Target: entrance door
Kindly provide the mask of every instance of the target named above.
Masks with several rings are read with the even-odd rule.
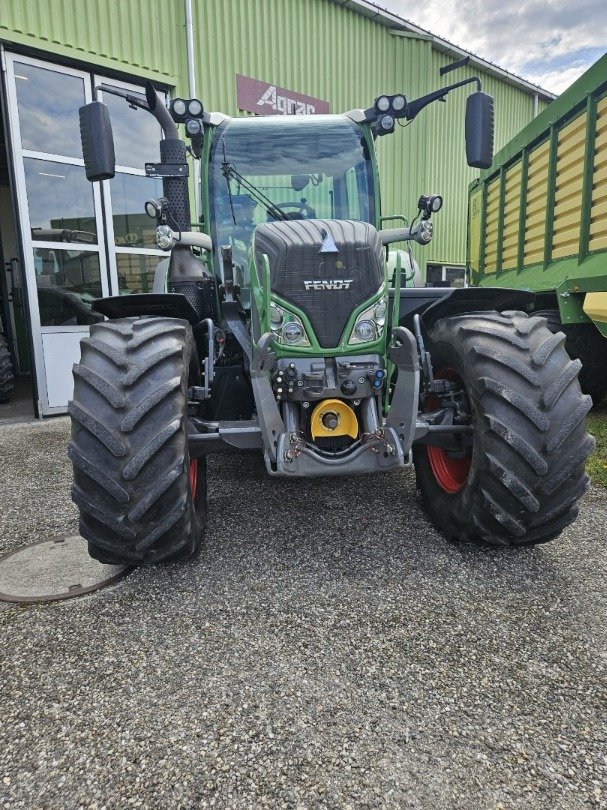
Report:
[[[91,310],[92,301],[97,297],[150,291],[155,270],[162,253],[155,245],[155,223],[144,215],[145,200],[162,195],[160,180],[145,177],[143,162],[158,160],[160,129],[152,117],[130,108],[124,101],[108,94],[102,99],[110,106],[116,148],[117,168],[114,180],[91,184],[86,180],[78,123],[78,108],[92,100],[93,87],[101,82],[138,91],[142,88],[97,76],[91,72],[63,67],[15,54],[6,54],[9,112],[28,297],[41,414],[64,413],[73,389],[71,367],[80,357],[79,341],[101,317]]]
[[[56,66],[16,55],[7,55],[7,91],[15,173],[25,260],[25,279],[27,287],[40,407],[43,415],[64,412],[72,389],[71,366],[79,359],[79,340],[88,333],[88,326],[100,317],[90,310],[92,299],[109,294],[105,253],[102,249],[103,229],[100,189],[86,180],[77,124],[79,107],[92,99],[88,73]]]

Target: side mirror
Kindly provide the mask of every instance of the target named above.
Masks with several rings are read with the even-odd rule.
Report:
[[[102,102],[96,101],[83,106],[79,109],[80,129],[82,147],[86,176],[89,181],[94,182],[113,178],[115,174],[115,158],[113,136],[108,107]]]
[[[493,99],[491,95],[478,91],[468,96],[466,106],[465,129],[466,150],[467,162],[470,167],[482,169],[487,169],[491,166],[493,157],[494,119]]]

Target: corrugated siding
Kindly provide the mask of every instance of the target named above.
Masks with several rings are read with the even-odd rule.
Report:
[[[474,74],[467,68],[442,79],[438,69],[452,60],[433,49],[428,41],[393,35],[388,28],[328,0],[193,0],[195,41],[197,48],[197,90],[207,108],[237,115],[235,73],[241,73],[330,101],[333,113],[370,105],[380,93],[405,92],[411,99],[447,83]],[[64,56],[141,76],[152,74],[174,78],[175,94],[188,95],[183,0],[0,0],[0,37]],[[446,203],[435,219],[435,238],[428,248],[413,248],[422,267],[427,262],[466,263],[466,222],[468,185],[479,173],[466,167],[464,144],[465,99],[470,87],[452,92],[445,104],[435,104],[424,110],[410,126],[376,142],[381,181],[383,213],[414,215],[419,193],[442,193]],[[496,151],[532,119],[533,100],[530,94],[481,73],[484,90],[494,95],[496,114]]]
[[[595,145],[591,216],[589,250],[593,251],[607,248],[607,96],[597,103],[596,139]]]
[[[465,99],[471,88],[466,87],[450,93],[445,104],[437,103],[424,110],[405,133],[416,127],[428,141],[427,190],[443,194],[445,201],[444,207],[434,219],[434,238],[426,253],[430,260],[449,260],[450,255],[456,256],[459,263],[465,263],[466,230],[465,222],[467,214],[469,184],[479,175],[478,171],[467,167],[465,160],[464,126],[465,110]],[[533,118],[533,99],[519,90],[492,77],[480,74],[484,91],[493,94],[495,101],[495,151],[499,150]],[[427,92],[446,83],[446,79],[456,81],[476,74],[473,70],[463,69],[442,80],[438,72],[440,67],[451,62],[446,55],[434,50],[422,92]]]
[[[547,199],[549,152],[549,141],[547,140],[529,154],[529,161],[526,204],[524,260],[525,265],[543,261],[544,255],[544,247]]]
[[[113,62],[116,70],[132,72],[135,67],[139,72],[156,74],[171,80],[178,75],[178,53],[182,45],[182,31],[170,21],[181,20],[183,4],[180,0],[89,0],[0,0],[0,39],[5,39],[63,55],[67,52],[79,61],[103,62],[104,67]]]
[[[554,222],[551,258],[555,259],[577,254],[579,249],[584,159],[587,116],[585,112],[575,118],[559,131],[556,161],[556,179],[554,203]]]
[[[520,202],[522,171],[522,164],[520,160],[508,169],[505,174],[504,218],[503,223],[501,269],[510,269],[516,266],[517,260]]]

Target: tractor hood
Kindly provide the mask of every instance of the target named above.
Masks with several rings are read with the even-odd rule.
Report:
[[[254,232],[253,249],[257,266],[261,267],[263,253],[268,256],[272,292],[301,310],[307,315],[321,347],[332,348],[337,346],[353,310],[378,292],[384,281],[384,270],[382,246],[376,229],[369,223],[346,220],[317,219],[284,221],[259,225]]]

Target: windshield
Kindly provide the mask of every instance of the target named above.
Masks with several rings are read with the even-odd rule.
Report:
[[[247,254],[253,231],[258,224],[281,219],[322,218],[351,219],[373,223],[375,218],[372,163],[362,129],[356,124],[343,116],[293,116],[281,117],[231,119],[218,128],[211,151],[209,172],[210,182],[211,234],[215,245],[232,245],[235,271],[242,274],[241,284],[248,285]]]

